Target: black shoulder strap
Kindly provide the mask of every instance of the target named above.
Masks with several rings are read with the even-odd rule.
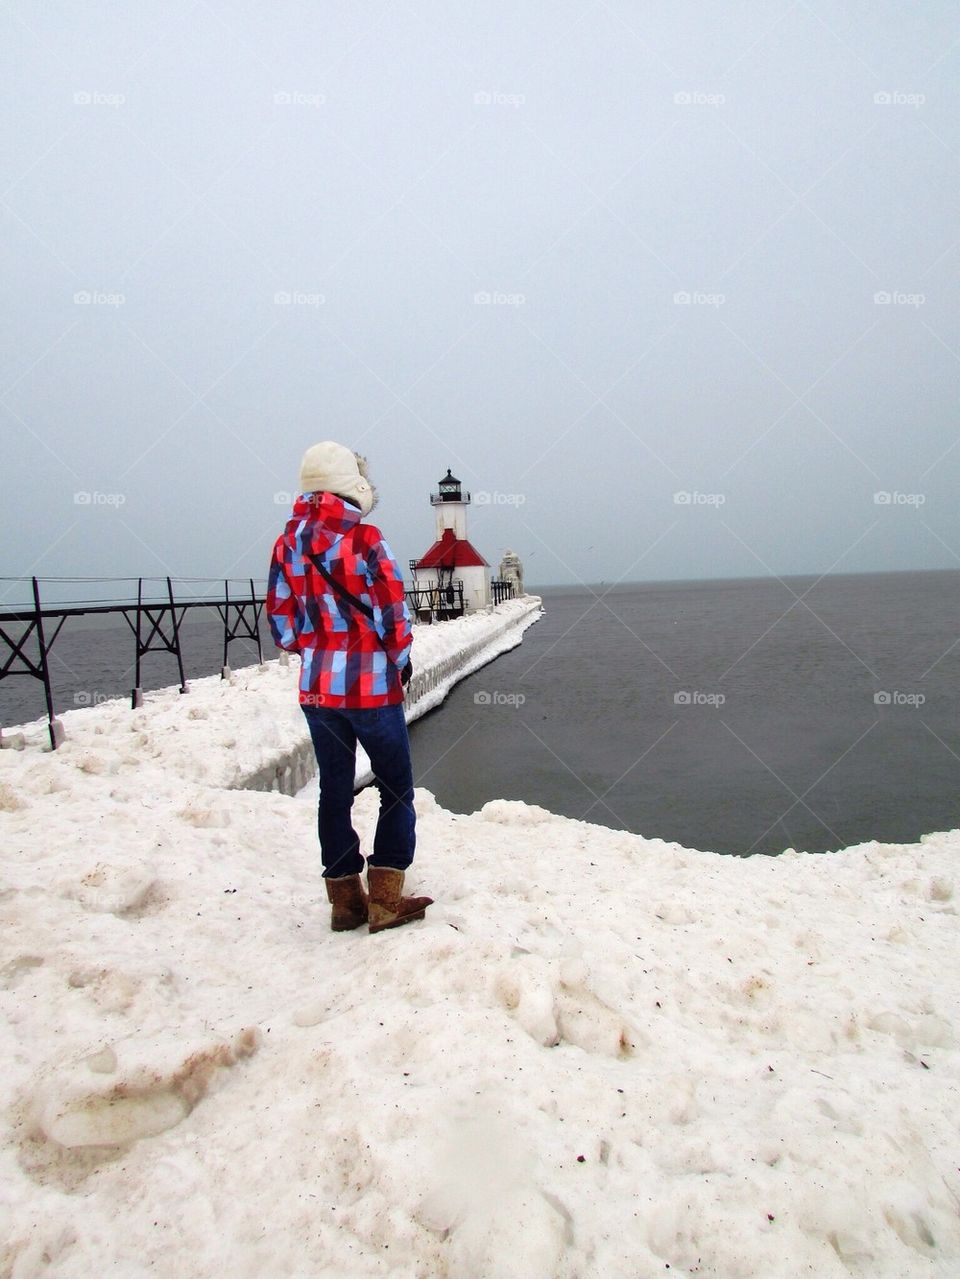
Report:
[[[374,621],[374,614],[372,608],[357,597],[331,575],[322,562],[315,554],[308,552],[308,556],[334,593],[358,610],[372,622]]]

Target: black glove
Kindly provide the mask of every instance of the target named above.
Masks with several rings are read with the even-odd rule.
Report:
[[[402,686],[406,687],[409,682],[412,675],[412,661],[408,658],[407,662],[400,672],[400,678]]]

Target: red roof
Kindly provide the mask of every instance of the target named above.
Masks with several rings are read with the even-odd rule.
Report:
[[[421,559],[416,562],[416,569],[439,567],[450,568],[477,566],[489,567],[486,561],[467,539],[457,539],[452,528],[446,528],[441,538],[433,544]]]

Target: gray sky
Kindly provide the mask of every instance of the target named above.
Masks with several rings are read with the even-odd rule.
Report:
[[[449,465],[474,493],[469,535],[494,565],[508,545],[521,552],[531,584],[960,566],[958,381],[957,14],[947,3],[741,1],[411,3],[113,3],[10,0],[0,14],[0,70],[6,91],[0,174],[4,290],[1,355],[3,574],[263,575],[305,447],[331,437],[365,452],[382,498],[374,516],[403,565],[434,536],[428,494]]]

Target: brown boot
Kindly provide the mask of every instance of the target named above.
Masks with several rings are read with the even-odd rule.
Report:
[[[368,899],[363,889],[360,874],[324,879],[328,898],[332,905],[332,916],[331,927],[333,931],[345,931],[357,928],[368,921]]]
[[[367,866],[369,896],[369,932],[373,933],[424,918],[425,909],[434,901],[428,897],[405,898],[402,894],[405,872],[397,868]]]

